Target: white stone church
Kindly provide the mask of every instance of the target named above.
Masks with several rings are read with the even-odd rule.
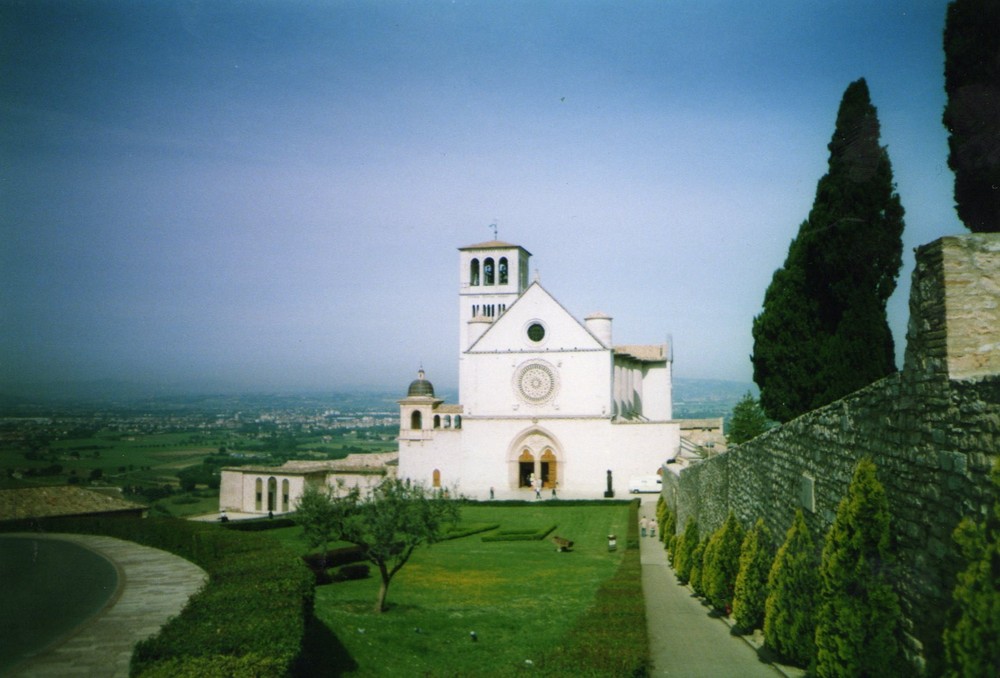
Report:
[[[548,497],[553,488],[568,495],[602,497],[609,489],[619,496],[625,495],[630,478],[656,475],[667,460],[677,456],[680,444],[680,423],[672,420],[672,358],[670,345],[615,345],[612,340],[612,319],[601,313],[590,314],[581,323],[536,281],[529,283],[530,253],[522,247],[497,240],[460,248],[459,303],[459,404],[449,404],[436,397],[432,386],[423,373],[410,385],[407,397],[401,401],[398,475],[479,498],[521,492],[530,495],[539,483]]]
[[[682,423],[672,419],[672,359],[670,345],[613,345],[611,317],[597,312],[579,321],[536,281],[528,284],[530,253],[522,247],[495,240],[459,249],[459,404],[449,404],[438,398],[422,371],[401,402],[398,462],[395,455],[353,455],[345,460],[322,462],[288,462],[282,467],[237,467],[222,469],[220,508],[247,514],[291,512],[306,486],[340,483],[368,488],[386,475],[396,475],[479,499],[534,495],[535,490],[573,497],[625,496],[631,479],[656,477],[665,462],[678,458]]]

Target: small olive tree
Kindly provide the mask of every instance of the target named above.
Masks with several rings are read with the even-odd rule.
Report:
[[[387,610],[386,597],[392,578],[406,564],[417,547],[432,544],[440,540],[447,527],[456,523],[459,517],[459,506],[457,502],[443,497],[420,484],[394,478],[387,478],[363,495],[356,486],[347,490],[306,493],[299,502],[300,512],[305,502],[307,510],[298,517],[307,535],[312,534],[315,539],[334,537],[360,546],[367,560],[375,565],[380,574],[381,584],[374,611],[381,613]]]

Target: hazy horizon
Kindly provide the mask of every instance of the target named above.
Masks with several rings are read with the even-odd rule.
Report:
[[[751,382],[751,323],[827,168],[828,148],[841,95],[851,81],[866,77],[906,214],[903,269],[888,311],[899,357],[904,347],[913,248],[941,236],[965,232],[954,213],[945,128],[942,35],[947,2],[671,2],[400,2],[20,2],[0,0],[0,319],[0,393],[20,384],[109,380],[143,385],[200,384],[251,392],[328,389],[333,384],[398,391],[423,367],[435,385],[457,384],[458,247],[498,237],[529,249],[544,286],[578,319],[597,310],[612,316],[617,343],[673,343],[675,376]]]

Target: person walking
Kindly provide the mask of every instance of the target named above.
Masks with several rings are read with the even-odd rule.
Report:
[[[642,516],[639,522],[641,533],[641,537],[647,537],[647,527],[648,523],[646,517]]]
[[[656,537],[656,532],[658,523],[655,517],[650,519],[649,527],[650,529],[650,536],[654,538]]]

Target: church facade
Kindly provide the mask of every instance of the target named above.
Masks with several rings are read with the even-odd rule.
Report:
[[[529,283],[530,252],[520,246],[495,240],[459,249],[459,403],[449,404],[438,398],[422,371],[400,401],[399,476],[483,499],[492,491],[507,496],[557,490],[573,497],[623,495],[631,478],[657,475],[664,463],[676,457],[680,446],[680,423],[672,419],[672,358],[670,345],[615,345],[612,340],[612,318],[598,312],[578,321],[537,280]]]

